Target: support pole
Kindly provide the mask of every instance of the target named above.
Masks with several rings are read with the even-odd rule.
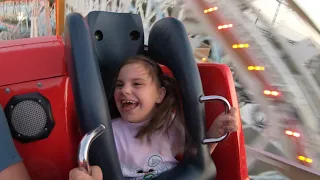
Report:
[[[64,23],[65,17],[65,0],[56,0],[56,8],[55,6],[56,14],[56,35],[62,35],[62,34],[64,31],[64,27],[65,21]]]

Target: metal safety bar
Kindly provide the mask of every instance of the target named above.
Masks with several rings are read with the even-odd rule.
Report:
[[[229,101],[225,98],[221,96],[211,95],[209,96],[201,96],[199,99],[200,102],[202,103],[214,101],[219,101],[224,103],[225,107],[225,112],[226,114],[230,111],[231,107]],[[218,138],[209,138],[203,139],[202,143],[204,144],[211,143],[217,143],[222,141],[228,137],[229,133],[228,131],[226,134]]]
[[[85,134],[80,142],[78,153],[78,166],[88,173],[90,175],[92,174],[89,162],[89,150],[91,145],[93,141],[103,133],[106,129],[104,125],[100,124],[98,127],[92,130]]]

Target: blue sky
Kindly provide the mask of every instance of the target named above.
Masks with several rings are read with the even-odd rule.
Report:
[[[303,21],[301,18],[296,15],[296,13],[284,6],[281,6],[275,25],[279,32],[284,35],[294,40],[300,40],[306,38],[306,37],[311,38],[320,44],[320,37],[315,34]],[[320,27],[320,0],[295,0],[312,19]],[[256,0],[253,4],[259,9],[261,9],[261,13],[270,20],[271,23],[275,13],[278,3],[276,0]]]

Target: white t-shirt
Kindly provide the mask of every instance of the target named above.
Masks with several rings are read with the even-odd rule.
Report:
[[[139,129],[144,123],[131,123],[123,120],[121,118],[113,120],[112,124],[115,141],[118,154],[123,175],[127,179],[145,179],[149,178],[154,177],[176,166],[178,162],[175,157],[176,157],[178,153],[182,151],[184,147],[184,134],[181,134],[184,132],[181,125],[175,121],[169,129],[168,133],[154,133],[151,137],[149,143],[145,137],[141,140],[135,137]]]

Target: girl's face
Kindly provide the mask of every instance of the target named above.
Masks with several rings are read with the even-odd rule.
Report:
[[[152,77],[151,74],[142,62],[136,62],[130,64],[124,65],[121,69],[118,76],[116,85],[114,93],[115,102],[118,109],[121,115],[122,119],[131,122],[142,122],[151,119],[154,110],[156,105],[157,104],[161,103],[166,93],[165,88],[161,87],[157,81],[156,77]]]

